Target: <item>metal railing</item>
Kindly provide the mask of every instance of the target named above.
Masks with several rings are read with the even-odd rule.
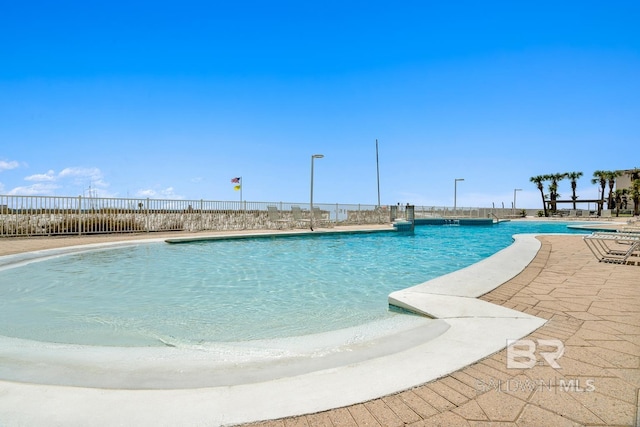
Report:
[[[428,207],[424,206],[415,206],[415,218],[501,218],[513,218],[522,216],[518,213],[514,213],[513,209],[503,208],[466,207],[458,207],[454,210],[452,207],[442,206],[432,206]]]
[[[0,237],[72,235],[174,231],[211,231],[276,229],[285,226],[291,228],[305,228],[309,226],[309,203],[231,201],[177,200],[138,198],[114,198],[0,195]],[[390,207],[360,204],[337,204],[314,203],[314,209],[318,210],[312,221],[320,227],[332,227],[338,225],[384,224],[392,221]],[[457,208],[455,212],[449,207],[421,207],[415,206],[415,218],[440,217],[486,217],[497,210],[485,208]],[[280,218],[275,222],[268,212],[267,206],[276,206]],[[292,206],[299,206],[303,218],[294,218]],[[403,207],[399,205],[397,211],[402,212]]]
[[[267,207],[275,205],[282,220],[288,222],[291,228],[308,228],[309,205],[304,203],[187,200],[101,198],[42,196],[0,196],[0,237],[17,236],[40,236],[175,231],[240,230],[254,230],[280,228],[283,222],[270,220]],[[320,211],[313,217],[319,226],[362,224],[377,224],[389,222],[388,213],[374,205],[326,204],[313,204]],[[293,218],[291,206],[300,206],[303,220]]]

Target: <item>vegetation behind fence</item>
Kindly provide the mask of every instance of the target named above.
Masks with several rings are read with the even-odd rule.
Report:
[[[310,226],[309,203],[183,200],[68,197],[24,196],[0,196],[0,237],[23,236],[43,236],[172,231],[198,231],[251,230],[286,228],[306,228]],[[382,224],[392,222],[390,206],[313,203],[317,210],[312,220],[317,227],[331,227],[338,225]],[[501,217],[511,214],[511,210],[498,210],[482,208],[459,208],[454,211],[446,207],[415,207],[416,217],[445,217],[449,216],[482,217],[493,215]],[[399,216],[403,214],[403,207],[399,206],[394,211]],[[300,217],[295,216],[294,207],[299,207]],[[277,218],[274,218],[274,209],[270,213],[268,207],[275,207]]]

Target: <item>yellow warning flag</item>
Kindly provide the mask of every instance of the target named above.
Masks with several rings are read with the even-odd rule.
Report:
[[[235,187],[234,185],[234,190],[237,191],[239,191],[241,189],[241,185],[236,185]]]

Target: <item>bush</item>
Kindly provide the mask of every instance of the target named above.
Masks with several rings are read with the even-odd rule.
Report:
[[[55,235],[56,234],[75,234],[81,232],[85,234],[108,233],[119,232],[144,231],[144,227],[132,219],[124,218],[94,217],[84,218],[81,219],[73,218],[50,223],[47,227],[47,234]]]

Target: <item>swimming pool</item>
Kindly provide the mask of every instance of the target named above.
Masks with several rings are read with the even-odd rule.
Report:
[[[14,268],[4,267],[0,273],[0,335],[40,341],[121,346],[186,346],[212,342],[258,340],[319,333],[377,321],[399,315],[388,310],[387,294],[465,267],[493,254],[511,243],[513,234],[537,232],[576,233],[561,223],[513,221],[489,227],[420,226],[412,236],[393,232],[302,237],[240,239],[173,245],[154,243],[90,251],[57,257]]]

